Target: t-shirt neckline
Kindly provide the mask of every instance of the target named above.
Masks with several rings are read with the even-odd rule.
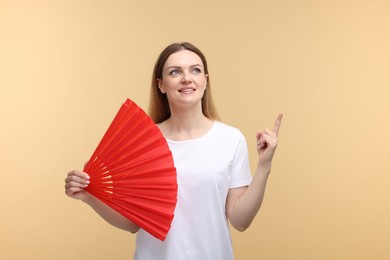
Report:
[[[168,141],[166,142],[180,144],[184,143],[195,142],[200,141],[206,138],[214,132],[214,130],[216,127],[218,123],[216,120],[214,120],[211,128],[204,134],[198,137],[190,139],[184,140],[176,140],[170,139],[165,137],[165,139]]]

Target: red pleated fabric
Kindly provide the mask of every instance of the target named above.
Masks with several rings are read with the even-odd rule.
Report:
[[[177,200],[177,176],[171,152],[165,139],[157,126],[145,112],[128,98],[122,105],[90,159],[83,169],[90,177],[90,183],[85,190],[160,240],[165,240],[173,219]]]

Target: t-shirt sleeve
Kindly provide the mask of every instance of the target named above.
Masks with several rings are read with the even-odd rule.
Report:
[[[243,136],[240,131],[239,136],[234,153],[233,161],[231,167],[231,171],[230,188],[235,188],[239,187],[248,186],[252,180],[252,176],[251,174],[249,162],[248,149],[246,141],[244,136]]]

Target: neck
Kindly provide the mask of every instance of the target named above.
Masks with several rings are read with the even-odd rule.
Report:
[[[195,114],[183,116],[179,116],[176,114],[172,114],[168,122],[170,126],[170,127],[173,131],[184,132],[190,132],[197,129],[201,127],[210,120],[207,118],[202,114]]]
[[[174,140],[187,140],[199,137],[203,135],[209,131],[214,121],[204,116],[202,112],[198,110],[171,110],[171,117],[160,125],[160,127],[165,137]]]

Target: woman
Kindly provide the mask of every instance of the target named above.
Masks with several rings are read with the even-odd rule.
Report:
[[[258,162],[256,171],[252,178],[249,167],[247,145],[244,137],[239,130],[220,122],[212,101],[210,89],[210,80],[206,59],[200,50],[190,43],[174,43],[163,50],[156,63],[152,78],[150,108],[149,114],[164,135],[172,152],[178,176],[178,199],[173,222],[165,241],[158,240],[83,190],[89,183],[87,174],[76,170],[69,173],[65,181],[66,194],[72,198],[79,199],[88,204],[107,221],[117,227],[137,234],[135,259],[196,259],[225,260],[234,259],[228,222],[237,230],[242,231],[248,228],[261,206],[268,177],[270,173],[272,160],[278,141],[278,133],[283,114],[279,114],[272,130],[266,129],[256,134],[257,142]]]

